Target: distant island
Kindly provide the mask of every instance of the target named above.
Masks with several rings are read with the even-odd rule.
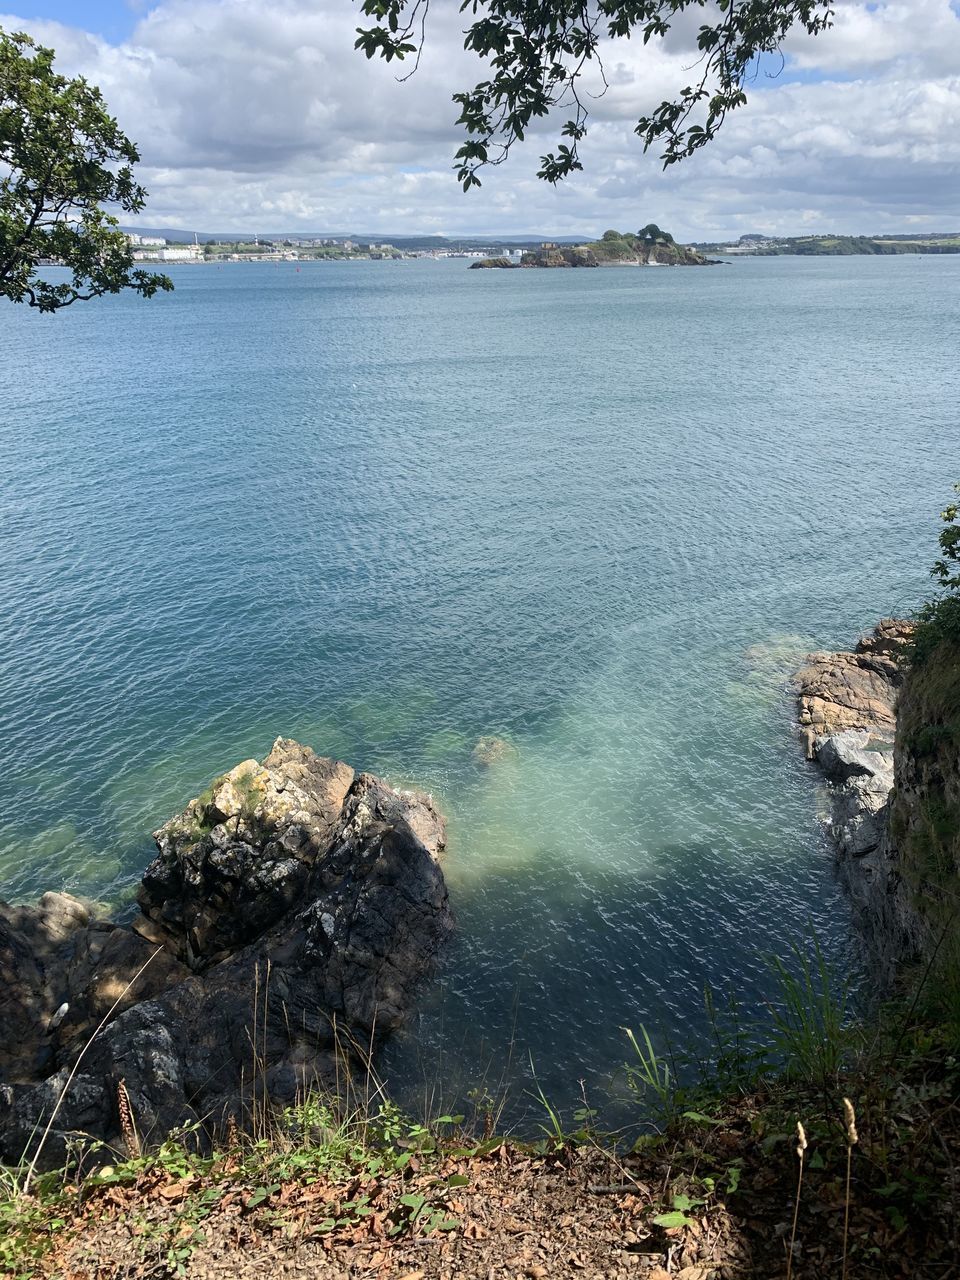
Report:
[[[742,256],[779,256],[783,255],[816,256],[891,255],[912,254],[960,254],[960,232],[949,233],[924,233],[877,236],[817,235],[798,237],[769,237],[758,234],[743,235],[736,242],[722,243],[718,242],[698,243],[695,247],[700,251]]]
[[[672,235],[652,223],[635,233],[607,229],[599,240],[580,245],[566,246],[553,242],[543,242],[539,248],[525,251],[517,256],[504,255],[489,257],[473,262],[470,269],[557,268],[592,268],[604,266],[695,266],[710,265],[711,261],[694,248],[677,244]]]

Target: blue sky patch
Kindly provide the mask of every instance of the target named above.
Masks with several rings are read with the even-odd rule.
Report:
[[[146,0],[19,0],[14,0],[9,9],[23,19],[43,19],[52,20],[100,35],[112,43],[120,43],[128,36],[145,13],[157,5]]]

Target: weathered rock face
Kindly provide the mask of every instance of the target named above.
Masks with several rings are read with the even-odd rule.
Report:
[[[847,729],[865,730],[876,736],[886,735],[891,742],[895,723],[895,699],[903,679],[897,653],[912,633],[912,623],[886,618],[850,652],[812,654],[794,679],[798,687],[800,725],[811,729],[816,736],[825,737]]]
[[[81,1041],[145,961],[149,962],[110,1023],[92,1042],[63,1100],[45,1161],[62,1160],[66,1134],[77,1130],[120,1143],[117,1085],[123,1079],[142,1136],[154,1141],[183,1124],[216,1125],[232,1114],[243,1124],[254,1097],[287,1103],[315,1082],[330,1083],[358,1044],[366,1051],[399,1026],[452,923],[438,856],[443,847],[443,821],[428,797],[398,791],[280,738],[262,764],[243,762],[156,834],[159,854],[145,876],[139,897],[145,913],[134,931],[89,921],[77,900],[45,897],[40,909],[6,908],[0,916],[0,975],[4,983],[0,1100],[0,1159],[17,1160],[60,1096]]]
[[[0,906],[0,1079],[8,1081],[34,1080],[50,1068],[57,1055],[82,1042],[118,1000],[118,1012],[140,999],[147,999],[187,976],[189,972],[165,951],[155,958],[130,990],[124,991],[131,979],[157,949],[127,929],[117,927],[107,920],[92,918],[89,908],[81,901],[65,893],[45,893],[37,908]]]
[[[850,652],[813,654],[795,677],[801,729],[805,738],[808,758],[815,759],[828,780],[831,816],[828,828],[837,850],[839,872],[853,900],[856,922],[873,955],[875,973],[883,980],[891,976],[896,961],[912,948],[912,927],[904,905],[897,856],[888,839],[890,798],[895,779],[896,703],[905,678],[900,655],[913,630],[911,622],[885,619]]]
[[[154,928],[143,927],[147,936],[162,942],[193,968],[201,969],[264,932],[293,907],[303,894],[313,862],[329,846],[355,772],[345,764],[316,756],[309,748],[280,739],[260,766],[254,759],[242,762],[154,834],[160,856],[147,868],[137,896],[142,910]]]
[[[675,265],[688,266],[715,265],[712,261],[706,258],[693,248],[672,243],[659,243],[646,248],[644,260],[647,265]]]
[[[471,263],[469,269],[473,270],[488,269],[519,269],[520,263],[502,256],[480,259]]]
[[[599,265],[596,256],[591,249],[581,246],[534,250],[523,253],[520,264],[524,268],[568,268],[595,267]]]

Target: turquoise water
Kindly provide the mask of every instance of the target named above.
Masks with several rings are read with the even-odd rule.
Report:
[[[940,510],[958,474],[958,260],[904,259],[749,260],[701,271],[468,272],[463,261],[182,268],[171,297],[109,300],[46,319],[8,305],[0,309],[0,725],[0,894],[18,899],[57,886],[123,905],[151,851],[149,832],[222,770],[285,735],[434,794],[451,819],[447,870],[459,933],[412,1026],[388,1054],[387,1071],[410,1093],[433,1087],[442,1102],[504,1075],[521,1100],[533,1065],[544,1090],[563,1105],[607,1090],[625,1056],[622,1024],[681,1041],[702,1029],[702,986],[735,984],[752,1005],[771,993],[763,952],[781,951],[812,922],[838,963],[848,963],[848,917],[817,822],[817,786],[791,736],[785,676],[809,648],[845,644],[877,616],[914,605],[927,590]],[[487,768],[471,757],[478,738],[502,735],[516,751]]]

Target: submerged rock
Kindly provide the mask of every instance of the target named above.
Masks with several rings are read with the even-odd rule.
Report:
[[[158,852],[139,889],[142,917],[129,929],[89,919],[82,904],[63,895],[46,895],[38,908],[0,908],[0,1014],[0,1159],[17,1160],[58,1101],[83,1040],[119,996],[119,1007],[90,1045],[60,1107],[44,1162],[62,1160],[67,1136],[78,1130],[120,1144],[117,1088],[123,1080],[142,1137],[154,1142],[185,1123],[214,1127],[232,1114],[242,1125],[255,1099],[289,1103],[313,1083],[330,1083],[350,1058],[359,1059],[401,1023],[453,922],[438,856],[443,847],[443,821],[429,797],[399,791],[289,740],[279,739],[263,762],[247,761],[233,769],[156,833]]]
[[[516,747],[504,738],[492,735],[480,737],[472,752],[472,757],[475,762],[484,766],[489,766],[507,759],[515,758],[518,754]]]

